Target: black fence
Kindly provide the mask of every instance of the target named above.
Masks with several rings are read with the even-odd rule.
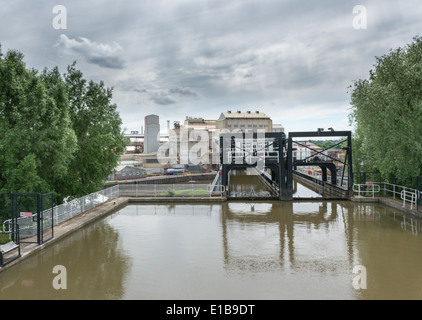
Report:
[[[422,176],[418,176],[416,179],[416,185],[417,185],[416,189],[419,191],[418,195],[417,204],[417,210],[418,212],[422,212]]]
[[[16,193],[11,196],[12,202],[12,215],[11,230],[13,235],[18,228],[20,231],[20,243],[34,243],[41,244],[53,238],[54,236],[54,224],[53,217],[54,197],[53,193],[42,194],[34,193]],[[29,236],[34,234],[37,236]]]

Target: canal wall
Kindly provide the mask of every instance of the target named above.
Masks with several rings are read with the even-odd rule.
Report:
[[[422,212],[417,211],[415,207],[411,209],[409,204],[407,204],[403,205],[403,201],[398,199],[382,197],[371,197],[355,196],[351,198],[351,201],[361,203],[379,203],[387,206],[401,211],[410,215],[420,218],[422,218]]]

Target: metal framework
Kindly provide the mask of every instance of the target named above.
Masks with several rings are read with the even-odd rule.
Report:
[[[422,212],[422,195],[421,197],[422,189],[422,176],[417,176],[416,181],[417,187],[416,187],[419,192],[418,194],[418,198],[416,204],[417,202],[417,210],[418,212]]]
[[[342,185],[344,180],[346,167],[348,168],[348,189],[351,194],[353,191],[353,180],[352,157],[352,140],[351,131],[324,131],[320,129],[315,132],[293,132],[289,133],[287,148],[287,183],[288,189],[293,189],[293,169],[298,166],[318,166],[321,168],[323,175],[323,181],[327,182],[327,168],[331,173],[331,184],[337,184],[337,175],[336,168],[333,162],[316,160],[314,156],[322,154],[326,151],[335,147],[347,141],[347,146],[345,147],[346,153],[344,161],[325,154],[324,157],[327,157],[333,161],[336,161],[343,164],[343,168],[340,185]],[[309,138],[311,137],[346,137],[346,139],[337,143],[330,147],[323,149],[322,151],[316,150],[297,141],[292,140],[295,138]],[[315,153],[305,159],[297,160],[293,158],[293,142],[294,142],[315,152]],[[314,157],[313,161],[306,161]]]
[[[327,131],[319,130],[315,132],[291,132],[288,137],[283,133],[247,133],[239,132],[220,134],[220,165],[221,173],[220,184],[225,187],[228,185],[229,173],[231,169],[253,167],[261,170],[261,176],[268,181],[269,180],[276,184],[279,190],[279,194],[278,198],[281,200],[292,199],[293,195],[293,174],[295,169],[299,166],[319,166],[322,171],[322,184],[326,183],[328,177],[327,170],[329,170],[331,175],[331,184],[337,187],[337,168],[333,162],[337,162],[343,164],[340,187],[342,186],[346,176],[346,167],[348,168],[347,175],[347,180],[349,195],[351,196],[353,191],[352,150],[351,131]],[[346,137],[346,139],[341,141],[330,147],[326,148],[322,151],[313,149],[298,141],[292,140],[295,138],[303,138],[307,137]],[[293,142],[312,150],[313,154],[303,159],[298,160],[293,157]],[[323,153],[327,150],[331,149],[343,143],[347,143],[344,161]],[[330,160],[319,160],[316,156],[322,154]],[[268,178],[267,170],[271,169],[271,179]]]
[[[280,197],[285,197],[289,195],[286,183],[286,161],[285,157],[286,149],[286,137],[284,133],[249,133],[238,132],[234,133],[226,133],[220,135],[220,145],[221,185],[227,187],[229,173],[232,169],[254,167],[261,171],[264,179],[267,179],[264,174],[265,169],[271,169],[271,180],[275,182],[279,189]]]
[[[54,199],[54,194],[52,193],[41,194],[37,193],[16,193],[11,195],[12,201],[12,217],[11,222],[12,236],[12,240],[15,241],[15,235],[19,229],[18,221],[18,217],[27,217],[26,221],[28,221],[31,225],[36,227],[36,239],[30,240],[20,240],[21,243],[36,243],[40,245],[54,237],[54,219],[53,215]]]

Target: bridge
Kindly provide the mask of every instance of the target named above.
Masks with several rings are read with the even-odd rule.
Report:
[[[239,170],[252,169],[261,180],[271,191],[271,197],[281,200],[288,200],[293,199],[293,177],[304,180],[311,184],[318,185],[334,194],[336,198],[350,199],[353,192],[353,181],[351,131],[325,131],[321,129],[314,132],[290,132],[287,138],[286,133],[244,133],[240,132],[232,133],[227,133],[220,135],[220,165],[219,170],[212,184],[212,190],[216,190],[219,186],[228,191],[231,170]],[[338,137],[345,139],[329,147],[317,149],[297,140],[297,138],[311,138]],[[322,173],[320,177],[315,177],[300,171],[298,167],[318,167]],[[305,157],[298,157],[297,151],[298,147],[310,150]],[[342,157],[330,155],[328,150],[337,148],[342,151]]]

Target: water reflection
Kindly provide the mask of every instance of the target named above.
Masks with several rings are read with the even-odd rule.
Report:
[[[347,201],[294,202],[288,201],[230,201],[223,203],[208,204],[188,203],[131,205],[53,245],[0,274],[0,299],[22,299],[422,299],[421,220],[377,204],[359,204]],[[54,265],[65,265],[68,273],[68,290],[56,291],[52,286]],[[357,290],[352,287],[355,265],[363,265],[367,271],[367,290]]]
[[[88,299],[92,300],[99,299],[121,299],[123,295],[125,276],[131,265],[131,259],[120,246],[119,239],[121,235],[104,221],[79,231],[16,265],[0,274],[0,299],[23,299],[27,300],[36,299]],[[59,274],[53,274],[53,267],[60,264],[66,268],[67,280],[66,286],[73,290],[55,290],[52,284],[54,277]]]
[[[257,175],[255,170],[250,169],[248,170],[232,170],[230,173],[229,184],[228,188],[229,196],[232,198],[240,197],[245,198],[257,197],[261,198],[272,197],[276,197],[278,194],[268,188]],[[310,183],[305,186],[303,183],[299,183],[296,179],[293,179],[293,198],[313,198],[332,197],[334,196],[324,191],[322,187],[318,185]]]
[[[261,197],[259,198],[269,197],[273,196],[269,188],[263,184],[259,177],[256,175],[256,171],[249,169],[251,170],[233,170],[230,172],[228,192],[230,197]]]
[[[421,239],[419,235],[421,228],[421,220],[377,204],[361,205],[348,202],[275,202],[273,203],[228,203],[223,205],[222,216],[222,232],[225,268],[232,273],[244,273],[250,276],[267,272],[290,273],[291,279],[295,279],[296,285],[290,284],[291,297],[308,298],[311,291],[311,298],[356,299],[422,299],[422,272],[422,256],[420,251]],[[367,268],[368,290],[356,290],[352,287],[353,267],[360,264]],[[313,281],[318,277],[320,289]],[[248,211],[248,207],[255,207],[254,211]],[[410,238],[405,233],[409,233],[414,236]],[[305,279],[309,281],[307,286]]]
[[[305,263],[302,258],[298,263],[296,255],[304,258],[305,254],[301,252],[309,244],[314,244],[322,239],[313,239],[312,230],[330,230],[330,223],[338,221],[338,211],[344,213],[345,203],[309,202],[297,203],[286,201],[288,202],[260,203],[227,203],[223,205],[222,226],[225,263],[229,269],[233,267],[241,269],[245,268],[249,270],[267,268],[277,268],[286,265],[291,269],[303,268]],[[328,259],[328,251],[324,253],[325,257],[324,261],[319,262],[319,268],[333,270],[332,260]],[[353,250],[352,239],[348,237],[346,242],[349,249],[349,258]],[[314,252],[305,253],[308,258],[314,257]],[[246,250],[246,254],[242,255],[241,250]],[[263,259],[263,253],[266,253],[266,259]],[[300,233],[295,239],[295,232]],[[349,229],[348,234],[352,235]],[[304,232],[304,237],[300,236]],[[347,228],[351,227],[350,223]]]

